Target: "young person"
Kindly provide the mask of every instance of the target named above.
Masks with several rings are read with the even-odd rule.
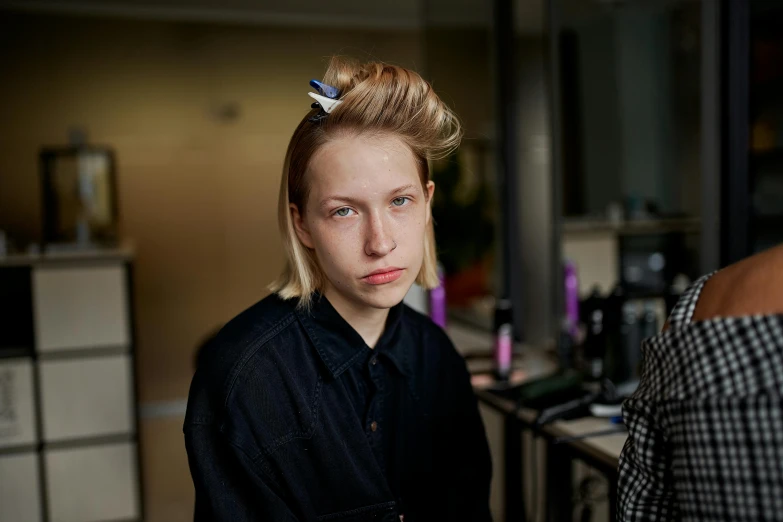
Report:
[[[429,179],[429,160],[448,154],[459,144],[462,132],[456,118],[418,73],[382,63],[357,64],[333,58],[322,83],[313,81],[316,102],[295,130],[286,153],[279,198],[279,223],[286,254],[286,270],[270,288],[274,293],[233,319],[204,351],[191,387],[184,430],[191,471],[196,491],[195,520],[244,521],[488,521],[491,466],[486,438],[464,361],[439,327],[401,302],[414,281],[428,289],[438,284],[431,204],[435,185]]]

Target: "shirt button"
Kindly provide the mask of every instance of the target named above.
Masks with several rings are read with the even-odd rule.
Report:
[[[379,424],[375,421],[373,421],[370,425],[371,431],[375,432],[376,430],[377,432],[378,425]]]
[[[377,363],[377,357],[373,357],[370,362],[371,364],[371,365],[375,366]]]

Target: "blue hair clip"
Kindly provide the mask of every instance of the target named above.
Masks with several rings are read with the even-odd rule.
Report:
[[[313,108],[321,108],[320,112],[308,119],[310,122],[317,123],[324,119],[338,105],[343,102],[338,99],[339,95],[338,89],[334,87],[312,79],[309,84],[319,92],[316,94],[311,92],[307,94],[316,101],[310,106]]]
[[[339,97],[339,93],[338,89],[332,86],[323,83],[313,79],[309,83],[313,88],[317,90],[320,95],[328,98],[335,99]]]

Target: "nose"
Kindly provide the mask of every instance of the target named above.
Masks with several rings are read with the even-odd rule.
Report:
[[[364,248],[365,252],[368,256],[382,257],[390,253],[396,247],[396,243],[388,232],[389,228],[384,221],[384,217],[379,214],[374,214],[368,222],[367,234]]]

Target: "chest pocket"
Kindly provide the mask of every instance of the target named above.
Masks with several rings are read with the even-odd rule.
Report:
[[[324,515],[317,518],[318,522],[363,522],[367,521],[378,522],[399,522],[399,517],[396,511],[396,502],[391,501],[379,504],[371,505],[336,513]]]

